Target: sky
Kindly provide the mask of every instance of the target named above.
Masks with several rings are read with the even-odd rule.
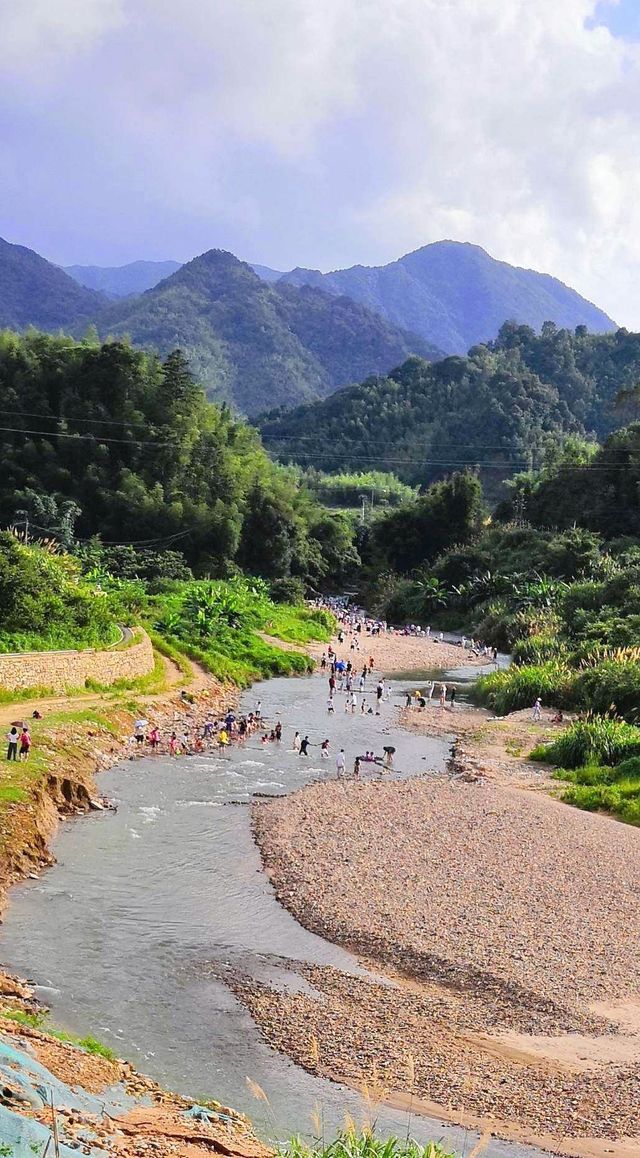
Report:
[[[554,274],[605,309],[618,323],[640,330],[640,0],[292,0],[11,0],[0,0],[0,235],[62,263],[118,265],[139,258],[185,260],[212,247],[227,248],[242,258],[285,270],[299,264],[325,270],[356,264],[380,264],[442,237],[481,244],[495,257]]]

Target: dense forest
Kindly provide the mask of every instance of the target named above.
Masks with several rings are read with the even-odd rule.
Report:
[[[323,509],[293,473],[273,463],[262,448],[257,432],[225,408],[210,404],[192,378],[183,356],[176,350],[163,361],[120,342],[97,344],[30,332],[23,337],[7,332],[0,335],[0,404],[5,432],[3,472],[0,481],[0,525],[28,523],[35,535],[87,539],[99,534],[105,544],[129,542],[137,547],[177,548],[196,571],[222,576],[239,567],[266,578],[297,576],[314,585],[331,572],[335,581],[357,558],[346,519]]]
[[[582,327],[570,332],[546,323],[539,337],[528,327],[505,323],[495,341],[472,349],[467,357],[453,357],[431,364],[412,357],[389,376],[368,379],[362,385],[346,388],[325,401],[300,407],[288,413],[271,413],[260,423],[266,447],[281,458],[328,471],[390,469],[408,483],[425,485],[461,466],[478,467],[487,494],[494,500],[500,493],[499,482],[513,474],[542,464],[550,447],[569,434],[602,438],[633,415],[632,404],[624,402],[624,393],[633,390],[640,376],[640,336],[623,331],[592,336]]]

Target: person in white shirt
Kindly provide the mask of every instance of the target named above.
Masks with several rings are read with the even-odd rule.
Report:
[[[336,757],[336,765],[337,775],[338,779],[343,778],[345,769],[345,756],[344,749],[340,749]]]

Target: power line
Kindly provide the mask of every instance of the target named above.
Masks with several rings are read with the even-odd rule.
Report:
[[[456,459],[430,459],[392,458],[379,453],[368,455],[355,455],[351,453],[348,455],[350,462],[354,460],[379,464],[456,467],[477,466],[492,469],[521,466],[525,468],[531,468],[531,456],[496,462],[474,458],[464,460]],[[88,441],[94,444],[102,443],[141,447],[152,446],[160,449],[180,447],[179,440],[165,442],[147,439],[122,439],[106,436],[55,431],[44,431],[31,428],[19,428],[8,426],[0,426],[0,431],[12,433],[34,435],[44,439],[61,438],[77,441]],[[594,465],[588,464],[558,464],[559,469],[564,470],[609,471],[634,469],[635,464]],[[334,461],[341,456],[339,451],[327,453],[302,453],[294,455],[296,461],[301,459],[330,460]],[[495,448],[508,455],[510,447]],[[533,454],[543,453],[540,449],[536,449]]]
[[[124,541],[109,541],[100,539],[100,546],[132,546],[153,545],[163,543],[170,543],[187,536],[197,529],[195,526],[168,536],[159,536],[154,538]],[[27,522],[30,529],[35,529],[47,534],[60,535],[61,527],[49,528],[43,527],[28,520],[18,519],[12,521],[14,526]],[[97,533],[90,537],[73,536],[75,542],[89,543],[100,536]]]
[[[75,440],[83,440],[95,443],[114,443],[123,445],[154,446],[161,448],[175,447],[180,445],[180,441],[162,442],[154,440],[122,439],[104,436],[56,431],[45,431],[28,428],[18,428],[6,426],[0,426],[0,431],[36,435],[42,438],[63,438]]]
[[[48,421],[97,424],[98,425],[110,425],[122,427],[137,426],[148,426],[147,421],[123,421],[104,418],[86,418],[75,416],[71,418],[64,415],[46,414],[41,412],[37,412],[9,407],[0,407],[0,413],[6,413],[14,415],[24,415],[30,417],[41,418]]]

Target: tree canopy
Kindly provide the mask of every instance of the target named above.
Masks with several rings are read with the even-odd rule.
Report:
[[[241,564],[269,577],[299,575],[315,583],[327,572],[321,539],[314,538],[313,527],[326,517],[292,472],[273,463],[261,446],[259,435],[252,427],[234,417],[228,407],[210,404],[194,381],[182,352],[173,350],[163,361],[120,342],[76,342],[31,331],[22,337],[7,331],[0,335],[0,410],[4,417],[5,437],[0,492],[0,523],[5,526],[24,520],[27,511],[34,535],[58,537],[73,515],[74,534],[82,540],[99,534],[105,545],[129,543],[137,547],[178,549],[198,573],[224,574]]]

